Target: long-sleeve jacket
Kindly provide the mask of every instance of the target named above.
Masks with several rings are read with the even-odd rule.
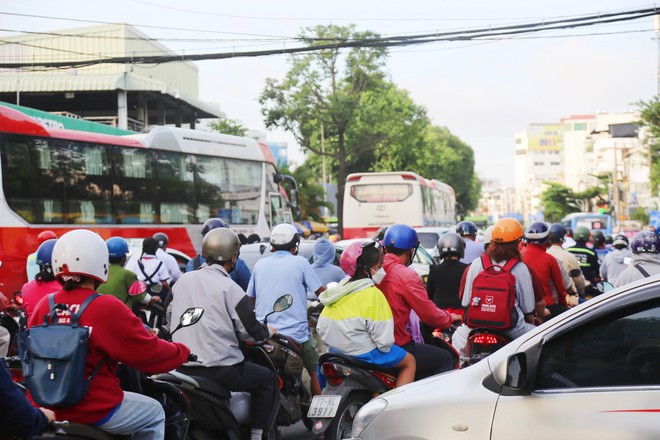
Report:
[[[30,403],[16,385],[13,381],[10,372],[0,360],[0,438],[11,437],[18,437],[24,439],[30,438],[42,432],[48,426],[48,421],[44,413]]]
[[[229,276],[220,264],[213,264],[182,275],[173,288],[173,298],[169,308],[171,312],[171,322],[170,326],[172,330],[185,310],[190,307],[204,307],[204,314],[201,320],[192,326],[181,329],[173,335],[173,340],[186,344],[199,359],[192,365],[205,367],[234,365],[243,361],[244,357],[239,347],[239,340],[254,339],[260,341],[268,337],[269,331],[255,317],[254,305],[241,288]]]
[[[546,252],[546,247],[528,243],[522,251],[522,260],[531,272],[535,275],[542,287],[545,302],[547,306],[555,304],[557,302],[562,305],[566,305],[566,292],[561,272],[559,268],[559,264],[555,258]],[[553,296],[552,286],[554,286],[558,297],[556,301]]]
[[[57,420],[64,420],[84,424],[94,424],[104,419],[123,401],[123,393],[116,376],[116,370],[119,362],[138,370],[151,373],[164,373],[176,368],[185,362],[191,351],[183,344],[167,342],[148,332],[140,319],[135,316],[132,311],[112,295],[101,295],[88,305],[79,320],[79,325],[89,327],[90,331],[85,374],[88,378],[101,360],[105,359],[97,374],[91,381],[87,392],[79,403],[73,406],[52,408],[56,415]],[[55,294],[55,303],[64,303],[74,312],[94,291],[90,289],[77,289],[70,291],[61,290]],[[29,319],[29,326],[40,325],[50,309],[47,296],[37,304],[33,314]],[[58,316],[58,323],[66,324],[70,323],[70,314],[61,312]]]
[[[334,350],[348,355],[355,356],[365,354],[376,348],[382,352],[388,352],[394,343],[394,325],[391,309],[383,293],[373,285],[373,281],[370,278],[351,282],[343,281],[338,285],[323,292],[319,295],[319,299],[325,306],[320,315],[317,325],[317,330],[322,340]]]
[[[423,323],[431,327],[444,329],[451,325],[452,318],[449,313],[438,308],[429,298],[423,283],[418,274],[401,263],[399,257],[393,254],[385,254],[383,267],[386,273],[385,277],[378,286],[387,299],[391,307],[394,320],[394,334],[396,344],[402,346],[410,342],[412,338],[406,328],[410,315],[410,309],[415,311]]]

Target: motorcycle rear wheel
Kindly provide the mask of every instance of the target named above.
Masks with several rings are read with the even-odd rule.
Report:
[[[346,438],[350,438],[352,433],[352,425],[356,414],[361,407],[371,400],[371,396],[365,392],[358,392],[349,395],[347,399],[343,402],[340,405],[335,416],[330,424],[324,434],[324,440],[340,440]]]

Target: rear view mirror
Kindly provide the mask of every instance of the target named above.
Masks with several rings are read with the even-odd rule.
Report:
[[[147,286],[145,282],[140,280],[139,280],[132,282],[129,287],[128,292],[129,296],[137,296],[142,294],[146,292],[147,290]]]
[[[172,335],[181,328],[190,326],[198,322],[201,318],[204,312],[204,309],[200,307],[195,307],[186,309],[180,318],[180,321],[176,328],[172,331],[170,335]]]
[[[498,384],[515,390],[519,390],[525,387],[527,380],[527,368],[526,353],[514,353],[508,357],[505,361],[500,362],[495,368],[493,373],[495,379]]]
[[[293,302],[293,296],[290,294],[284,294],[275,301],[273,308],[273,312],[280,312],[286,310],[292,306]]]

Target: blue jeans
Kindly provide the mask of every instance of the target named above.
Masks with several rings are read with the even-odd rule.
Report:
[[[140,394],[129,392],[124,392],[124,398],[119,407],[109,420],[97,427],[112,434],[132,435],[132,440],[163,440],[165,432],[165,413],[160,403],[149,397]]]

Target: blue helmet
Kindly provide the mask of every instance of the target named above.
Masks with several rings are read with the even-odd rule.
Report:
[[[651,231],[643,231],[638,233],[634,236],[632,241],[631,248],[633,253],[640,253],[644,252],[653,253],[660,253],[660,238],[655,232]]]
[[[201,234],[202,232],[202,236],[204,236],[211,230],[218,228],[227,228],[228,226],[225,221],[219,218],[210,218],[203,223]]]
[[[456,226],[456,233],[463,237],[463,236],[467,236],[476,237],[478,231],[476,226],[473,222],[469,221],[461,221]]]
[[[395,224],[390,226],[385,233],[383,240],[383,246],[404,250],[415,248],[419,247],[419,240],[416,231],[410,226],[402,224]]]
[[[109,254],[109,258],[116,259],[124,258],[128,254],[129,250],[127,241],[123,238],[118,236],[114,236],[106,240],[106,245],[108,249]]]
[[[551,242],[562,242],[566,234],[566,228],[562,224],[558,223],[552,223],[549,229],[549,238]]]
[[[55,239],[48,239],[41,244],[38,248],[36,254],[36,263],[40,268],[47,265],[51,265],[51,261],[53,249],[57,240]]]
[[[546,223],[542,222],[534,222],[527,228],[524,234],[525,239],[528,243],[537,244],[543,244],[547,243],[550,233],[550,229]]]

